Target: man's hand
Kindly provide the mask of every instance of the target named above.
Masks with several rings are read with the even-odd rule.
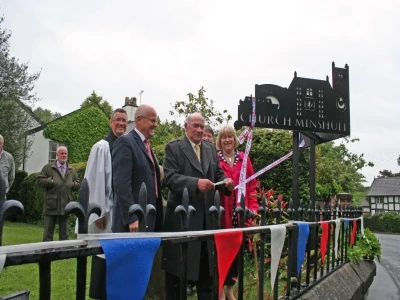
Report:
[[[199,179],[197,186],[198,190],[202,192],[207,192],[214,189],[214,183],[211,181],[207,179]]]
[[[95,222],[96,227],[99,229],[104,230],[105,228],[105,218],[103,217],[98,219]]]
[[[139,222],[140,221],[136,221],[134,222],[129,224],[129,231],[132,232],[138,232]]]
[[[234,188],[234,182],[231,178],[227,178],[224,180],[225,186],[229,191],[232,191]]]

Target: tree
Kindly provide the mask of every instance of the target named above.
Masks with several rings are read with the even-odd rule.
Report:
[[[254,171],[256,172],[277,160],[291,151],[292,151],[292,132],[285,130],[272,130],[261,128],[254,128],[252,144],[251,150],[249,156],[253,164]],[[276,194],[283,194],[285,200],[292,198],[292,159],[290,158],[258,177],[260,184],[265,190],[273,189]],[[306,200],[309,199],[309,160],[308,162],[309,153],[309,149],[302,149],[299,154],[299,191],[300,199]],[[239,147],[243,152],[245,149],[245,143]]]
[[[356,138],[351,140],[345,140],[340,145],[335,145],[334,142],[329,142],[316,146],[316,187],[317,197],[325,199],[340,192],[344,192],[353,193],[360,189],[361,186],[365,179],[364,175],[360,172],[363,167],[372,167],[373,163],[365,160],[363,154],[359,155],[351,153],[347,148],[346,144],[358,141]]]
[[[11,33],[3,27],[4,18],[0,16],[0,134],[5,138],[5,147],[13,156],[17,166],[21,165],[23,159],[29,151],[30,143],[26,143],[25,132],[33,126],[31,115],[27,112],[33,104],[38,100],[36,95],[33,91],[35,83],[40,76],[40,72],[28,74],[28,65],[24,63],[20,63],[19,60],[11,55],[9,41]]]
[[[39,118],[42,122],[47,123],[48,123],[62,116],[61,115],[61,114],[57,112],[52,112],[48,109],[43,109],[45,108],[37,107],[33,112],[37,118]]]
[[[197,97],[191,93],[188,94],[188,100],[178,101],[171,105],[173,109],[168,113],[172,116],[185,117],[190,113],[201,112],[205,119],[205,123],[213,127],[221,124],[225,121],[227,122],[233,118],[227,114],[227,110],[225,110],[221,113],[215,109],[213,104],[214,102],[205,96],[205,91],[202,86],[198,92]],[[167,143],[173,139],[180,138],[184,135],[184,127],[175,120],[162,122],[159,120],[157,129],[156,130],[156,134],[152,139],[152,146],[160,162],[163,163],[164,150]]]
[[[386,169],[382,171],[379,171],[379,173],[378,178],[391,177],[400,177],[400,173],[394,173],[390,170],[386,170]]]
[[[108,101],[103,99],[103,96],[98,96],[94,90],[89,97],[88,97],[82,102],[81,107],[81,108],[86,107],[92,105],[97,105],[103,110],[106,115],[110,118],[113,110],[112,106],[110,105]]]
[[[225,122],[229,122],[232,118],[227,112],[228,111],[224,109],[222,113],[218,111],[214,108],[214,101],[210,99],[205,96],[205,90],[203,86],[198,90],[197,96],[191,93],[187,94],[189,99],[186,101],[176,101],[175,104],[171,105],[173,109],[168,113],[172,116],[176,114],[180,117],[182,116],[186,117],[189,113],[199,112],[203,115],[205,119],[205,123],[213,127],[217,126]]]

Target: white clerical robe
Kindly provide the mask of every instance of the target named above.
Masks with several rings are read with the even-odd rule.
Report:
[[[112,190],[112,169],[111,156],[109,144],[106,140],[101,140],[92,147],[88,160],[84,178],[87,178],[89,189],[89,203],[93,203],[98,205],[101,207],[102,213],[101,217],[105,217],[105,229],[103,230],[97,228],[94,222],[100,217],[95,214],[93,214],[89,217],[88,228],[88,233],[110,233],[112,224],[113,193]]]

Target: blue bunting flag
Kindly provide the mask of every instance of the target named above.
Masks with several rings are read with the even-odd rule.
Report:
[[[145,295],[151,272],[154,258],[156,253],[159,248],[161,240],[160,238],[139,238],[131,239],[127,238],[125,239],[109,239],[99,240],[104,252],[106,259],[106,287],[108,300],[119,300],[126,299],[133,300],[138,299],[142,300]]]

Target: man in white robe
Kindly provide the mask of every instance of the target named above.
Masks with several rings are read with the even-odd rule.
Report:
[[[88,160],[84,178],[87,178],[89,189],[89,203],[100,205],[102,213],[100,217],[95,214],[89,215],[88,226],[88,233],[111,233],[113,202],[112,171],[112,152],[114,144],[118,137],[122,136],[125,132],[127,128],[127,114],[125,110],[121,109],[117,109],[111,114],[110,123],[111,130],[105,139],[98,141],[92,148]],[[105,266],[104,255],[93,256],[92,264],[91,279],[89,294],[90,298],[101,299],[106,299],[105,282]]]

